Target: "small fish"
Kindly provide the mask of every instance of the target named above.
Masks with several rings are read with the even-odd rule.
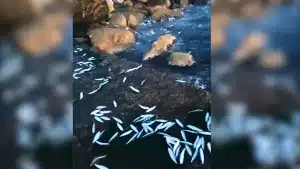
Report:
[[[193,144],[187,141],[179,141],[182,143],[188,145],[193,146]]]
[[[106,146],[111,145],[109,143],[105,143],[97,141],[96,142],[96,143],[102,146]]]
[[[98,79],[93,79],[97,81],[105,80],[105,78],[96,78]]]
[[[161,119],[157,119],[154,121],[158,122],[163,123],[167,122],[167,120]]]
[[[181,149],[181,145],[179,145],[175,153],[175,155],[177,158]]]
[[[166,131],[170,128],[176,124],[173,122],[169,122],[169,123],[165,129],[164,131]]]
[[[144,79],[141,83],[142,86],[145,82],[147,80],[145,79]]]
[[[107,108],[107,106],[98,106],[95,108],[100,110],[106,108]]]
[[[85,53],[81,56],[86,56],[86,53]]]
[[[140,91],[136,88],[132,87],[134,86],[129,86],[131,90],[135,91],[136,93],[140,93]]]
[[[83,97],[83,92],[80,92],[80,101]]]
[[[177,164],[176,158],[174,153],[173,152],[171,148],[168,148],[168,152],[172,160]]]
[[[123,124],[123,121],[120,119],[116,117],[111,117],[118,123]]]
[[[119,130],[124,131],[124,130],[121,124],[119,123],[117,123],[117,128],[118,126]]]
[[[98,160],[106,157],[106,155],[102,155],[104,156],[99,156],[94,158],[91,163],[90,166],[94,165]]]
[[[95,123],[93,123],[92,128],[92,132],[94,135],[95,131]]]
[[[183,164],[184,161],[184,157],[186,149],[184,148],[180,154],[180,159],[179,160],[180,164]]]
[[[155,132],[154,131],[151,127],[147,125],[147,127],[146,125],[147,129],[151,131],[151,132]]]
[[[103,119],[102,121],[100,117],[94,117],[96,121],[103,123]]]
[[[198,109],[195,110],[189,111],[188,113],[200,112],[204,110]]]
[[[101,132],[100,131],[96,133],[93,139],[92,143],[95,143],[101,136],[104,132],[105,130]]]
[[[200,141],[199,141],[201,146],[200,146],[203,150],[205,146],[205,141],[203,137],[201,137]]]
[[[137,134],[139,132],[137,128],[135,126],[131,124],[130,126]]]
[[[95,168],[96,167],[99,169],[108,169],[106,166],[100,165],[95,164]]]
[[[177,141],[174,146],[173,149],[174,154],[175,153],[180,144],[180,141]]]
[[[154,106],[150,108],[145,112],[148,113],[152,111],[157,107],[155,106]]]
[[[183,131],[195,134],[196,133],[198,133],[196,131],[188,130],[183,130]]]
[[[186,83],[186,81],[182,80],[176,80],[176,82],[182,83]]]
[[[205,118],[206,123],[207,122],[209,118],[209,113],[207,111]]]
[[[139,104],[139,108],[140,107],[145,110],[147,110],[151,107],[144,106]]]
[[[126,144],[129,144],[131,142],[137,137],[138,133],[137,133],[133,136],[132,136]]]
[[[181,127],[183,128],[185,126],[177,119],[175,119],[176,123]]]
[[[151,131],[153,132],[150,132],[144,135],[142,138],[146,137],[155,133],[155,131]]]
[[[186,135],[185,135],[184,131],[181,131],[181,135],[184,140],[187,141]]]
[[[147,125],[146,125],[143,123],[142,122],[142,126],[145,132],[148,133],[148,130]]]
[[[74,70],[74,72],[78,71],[82,69],[82,67],[80,68],[78,68]]]
[[[103,110],[105,111],[99,111],[100,113],[107,114],[111,113],[113,111],[107,110]]]
[[[123,79],[123,83],[125,83],[125,82],[127,78],[128,77],[124,77]]]
[[[162,128],[160,127],[164,125],[164,123],[161,123],[158,125],[157,126],[155,129],[155,131],[159,131],[158,130]]]
[[[90,113],[91,115],[95,115],[97,113],[101,111],[98,109],[97,109],[95,110]]]
[[[195,149],[200,139],[200,137],[198,135],[197,137],[193,144],[193,145]]]
[[[196,149],[196,150],[193,155],[191,159],[191,164],[195,159],[198,154],[199,150],[199,149]]]
[[[110,139],[108,142],[110,142],[116,138],[118,136],[119,132],[116,132]]]
[[[117,103],[114,99],[113,104],[115,108],[117,107]]]
[[[202,132],[204,131],[195,126],[191,125],[187,125],[187,127],[198,132]]]
[[[142,67],[142,64],[137,67],[129,69],[126,71],[124,72],[127,73],[128,73],[138,69]]]
[[[204,156],[203,149],[201,147],[199,154],[200,152],[200,158],[203,165],[204,163]]]
[[[99,117],[104,120],[109,121],[111,119],[109,118],[105,116],[104,116]]]
[[[137,138],[141,138],[140,137],[142,134],[144,130],[142,130],[138,133]]]
[[[211,151],[211,143],[209,142],[207,143],[207,147],[209,151],[210,153]]]
[[[187,145],[185,145],[185,148],[190,156],[192,156],[192,152],[189,146]]]
[[[130,130],[126,132],[119,136],[122,137],[123,137],[130,134],[131,132],[132,134],[132,130]]]

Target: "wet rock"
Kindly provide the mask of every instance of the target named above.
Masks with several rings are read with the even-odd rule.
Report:
[[[149,1],[145,4],[150,7],[158,6],[162,6],[168,8],[171,6],[171,1],[169,0],[153,0]]]
[[[113,0],[113,2],[121,4],[124,3],[124,0]]]
[[[143,20],[145,16],[145,15],[139,12],[125,12],[124,15],[125,15],[127,19],[127,23],[129,27],[135,27],[139,25]]]
[[[131,31],[119,28],[97,28],[90,31],[89,30],[89,35],[91,40],[92,46],[96,49],[102,52],[111,54],[122,51],[130,47],[135,43],[135,39],[134,35]]]
[[[173,10],[163,7],[159,7],[161,6],[157,7],[153,9],[152,10],[152,19],[157,21],[161,21],[162,19],[168,17],[166,18],[173,17],[179,17],[183,16],[183,14],[182,9],[173,9]]]
[[[152,47],[148,53],[144,56],[143,60],[149,60],[167,51],[169,46],[173,45],[176,39],[176,37],[170,34],[166,34],[161,36],[153,43]]]
[[[265,52],[260,55],[259,60],[260,65],[265,68],[269,69],[273,69],[280,68],[286,65],[286,59],[287,59],[285,55],[283,55],[283,53],[279,51],[268,51],[270,52]]]
[[[169,65],[174,65],[182,67],[186,66],[190,66],[194,64],[195,62],[192,55],[188,53],[178,52],[172,52],[170,56],[169,57]]]
[[[73,23],[76,24],[90,24],[100,22],[107,19],[109,15],[109,13],[114,9],[109,9],[109,7],[106,1],[107,0],[75,0],[73,4]]]
[[[116,13],[112,14],[112,15],[109,21],[110,23],[111,24],[117,27],[121,26],[126,27],[127,25],[127,20],[123,14],[121,13]]]
[[[131,0],[125,0],[123,4],[128,6],[133,7],[133,4]]]

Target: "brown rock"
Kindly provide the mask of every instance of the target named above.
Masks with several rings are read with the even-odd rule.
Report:
[[[143,60],[148,60],[154,58],[154,57],[159,55],[167,51],[169,46],[173,45],[176,39],[176,37],[170,34],[166,34],[161,36],[153,43],[152,47],[148,53],[144,56]]]
[[[127,25],[127,20],[123,14],[121,13],[113,13],[111,17],[109,22],[113,25],[117,27],[121,26],[126,27]]]
[[[97,28],[95,29],[90,31],[89,34],[93,47],[102,52],[112,54],[126,49],[130,47],[135,43],[135,39],[134,35],[131,31],[118,28]]]
[[[174,9],[172,10],[161,6],[157,6],[151,9],[153,11],[152,14],[152,19],[157,21],[161,21],[163,18],[168,17],[179,17],[183,16],[183,13],[181,9]]]
[[[124,14],[127,19],[127,25],[130,27],[135,27],[139,25],[143,20],[145,16],[145,15],[139,12],[124,12]]]
[[[184,66],[190,66],[194,64],[195,62],[192,55],[188,53],[178,52],[172,52],[170,56],[169,57],[169,65],[174,65],[183,67]]]

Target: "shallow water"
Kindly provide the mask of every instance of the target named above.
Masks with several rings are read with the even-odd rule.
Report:
[[[166,61],[150,62],[151,66],[161,71],[167,71],[179,74],[179,78],[194,84],[197,87],[210,89],[210,6],[188,6],[184,11],[184,17],[175,19],[176,18],[167,19],[160,23],[155,22],[149,19],[147,19],[136,28],[137,43],[133,47],[116,55],[129,60],[141,63],[143,55],[151,48],[153,42],[161,35],[168,33],[175,35],[177,39],[175,44],[168,51],[187,52],[191,52],[196,62],[194,66],[187,68],[170,67]],[[92,52],[90,48],[85,44],[76,44],[74,50],[74,57],[73,61],[75,69],[79,67],[75,64],[80,61],[87,61],[89,57],[101,58],[101,54]],[[97,61],[93,61],[93,65],[97,65]],[[84,49],[78,51],[78,48]]]

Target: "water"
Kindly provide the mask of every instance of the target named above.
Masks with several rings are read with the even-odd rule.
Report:
[[[151,66],[160,71],[169,71],[173,73],[178,73],[178,79],[179,78],[192,83],[197,87],[206,88],[209,90],[210,86],[210,14],[210,6],[188,6],[184,11],[184,17],[178,19],[170,18],[172,19],[167,19],[160,23],[155,22],[149,19],[147,19],[136,28],[137,42],[133,47],[116,55],[129,60],[141,63],[144,55],[151,47],[153,42],[161,35],[169,33],[176,37],[176,43],[168,50],[171,51],[191,53],[194,57],[196,64],[189,68],[178,68],[169,66],[166,62],[150,62]],[[89,57],[101,58],[101,54],[92,52],[90,48],[85,44],[76,44],[75,52],[73,61],[74,65],[74,69],[78,68],[77,62],[82,61],[87,61]],[[97,60],[92,63],[97,66]],[[82,51],[76,49],[77,48],[82,48]]]

